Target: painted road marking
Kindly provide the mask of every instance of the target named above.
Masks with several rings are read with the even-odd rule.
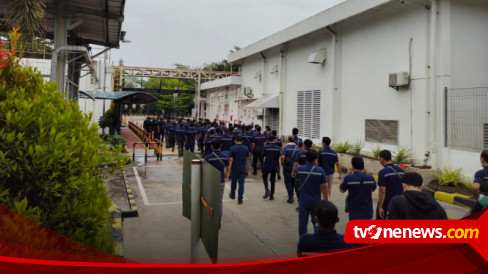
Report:
[[[137,170],[136,167],[133,167],[133,168],[137,183],[139,187],[143,201],[145,205],[149,205],[149,202],[143,186]]]

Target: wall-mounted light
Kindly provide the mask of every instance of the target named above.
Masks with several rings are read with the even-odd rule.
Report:
[[[260,69],[259,71],[257,71],[254,78],[258,78],[259,80],[259,82],[261,82],[261,78],[262,74]]]
[[[326,59],[327,55],[327,50],[328,49],[324,48],[317,51],[316,51],[310,55],[308,61],[309,63],[318,64],[324,63]]]
[[[272,67],[270,71],[270,74],[277,74],[278,72],[278,65],[276,65]]]

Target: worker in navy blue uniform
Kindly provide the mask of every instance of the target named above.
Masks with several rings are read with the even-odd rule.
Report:
[[[295,172],[299,165],[303,165],[307,163],[306,157],[306,153],[309,151],[314,150],[312,151],[316,152],[312,147],[313,143],[310,139],[306,139],[303,144],[302,149],[298,154],[295,154],[294,164],[292,172],[292,174],[295,174]]]
[[[176,140],[178,147],[178,156],[183,156],[184,145],[186,132],[183,124],[181,120],[180,123],[177,125],[175,130]]]
[[[164,140],[165,134],[165,130],[166,124],[163,118],[161,118],[159,123],[160,131],[160,141],[163,142]]]
[[[146,117],[146,118],[143,123],[143,130],[147,132],[149,132],[151,119],[150,117]]]
[[[159,121],[157,119],[153,118],[151,118],[150,127],[149,133],[153,139],[156,139],[158,135],[158,131]]]
[[[316,233],[318,228],[316,225],[315,214],[315,209],[321,199],[321,193],[324,200],[328,200],[328,194],[327,181],[325,173],[321,167],[317,167],[317,153],[312,150],[306,152],[307,163],[298,167],[295,174],[295,177],[297,181],[297,188],[300,192],[298,200],[299,207],[298,212],[298,228],[300,236],[307,233],[308,219],[309,215],[315,231]]]
[[[170,121],[168,128],[169,145],[172,149],[173,153],[175,149],[176,139],[176,129],[174,121]]]
[[[448,217],[444,209],[436,200],[432,195],[423,192],[422,189],[423,178],[418,172],[406,172],[402,177],[402,184],[404,191],[402,195],[397,195],[391,199],[387,213],[386,219],[391,220],[447,220]]]
[[[294,156],[300,152],[300,148],[294,143],[295,138],[292,136],[288,136],[288,142],[282,149],[281,162],[283,169],[284,180],[288,195],[287,203],[294,203],[295,178],[292,176],[292,172],[294,163]]]
[[[376,188],[376,183],[373,176],[364,172],[364,161],[362,157],[356,156],[351,159],[352,168],[348,168],[347,174],[344,178],[340,186],[340,192],[343,193],[349,191],[346,199],[347,206],[349,213],[349,220],[371,219],[373,216],[372,193]]]
[[[263,165],[262,174],[263,182],[265,189],[265,193],[263,199],[269,198],[270,200],[274,200],[275,186],[275,181],[277,172],[279,165],[279,161],[281,152],[280,148],[276,143],[274,136],[270,135],[267,140],[267,144],[264,148],[262,153],[263,161]],[[271,189],[269,188],[268,181],[268,174],[270,177]]]
[[[266,141],[266,137],[261,132],[261,128],[258,124],[258,126],[256,126],[256,132],[252,137],[251,152],[252,150],[253,156],[253,163],[252,161],[253,169],[253,175],[257,175],[257,164],[259,160],[260,164],[260,165],[262,169],[262,151],[264,147],[264,145]]]
[[[293,128],[292,131],[292,136],[293,136],[295,140],[294,142],[298,145],[296,146],[302,147],[303,145],[303,141],[299,136],[298,138],[298,134],[299,130],[297,128]]]
[[[208,132],[208,134],[205,138],[204,144],[205,146],[204,150],[205,152],[204,156],[205,155],[207,155],[212,152],[211,143],[214,139],[218,138],[218,137],[215,132],[215,130],[214,128],[210,128]]]
[[[220,214],[219,227],[220,228],[223,210],[223,204],[222,202],[225,185],[225,176],[228,176],[230,170],[229,159],[220,151],[221,143],[219,138],[212,140],[211,147],[212,145],[212,152],[205,157],[205,161],[214,167],[221,173],[220,188],[220,206],[219,210]]]
[[[204,125],[200,128],[199,133],[198,145],[198,149],[201,153],[202,155],[206,154],[204,152],[204,141],[205,137],[207,134],[209,127],[208,128],[207,124],[202,124]]]
[[[318,225],[318,231],[314,234],[304,234],[300,236],[297,249],[297,253],[306,252],[314,252],[338,249],[354,247],[354,245],[345,243],[342,234],[337,233],[335,229],[335,224],[339,222],[338,211],[337,207],[330,201],[321,200],[315,210],[315,220]]]
[[[243,139],[243,145],[244,145],[251,151],[252,134],[250,132],[251,126],[248,125],[243,127],[244,131],[241,135]],[[248,158],[246,168],[246,176],[247,174],[252,163],[251,164],[248,156]]]
[[[192,122],[189,124],[189,128],[185,131],[185,149],[191,151],[193,154],[194,150],[195,144],[198,133],[196,128],[195,128],[193,123]]]
[[[231,178],[231,190],[228,196],[232,199],[235,199],[236,185],[239,184],[238,195],[238,203],[241,204],[243,203],[244,187],[246,171],[246,160],[249,154],[248,148],[242,144],[243,140],[241,135],[237,135],[235,138],[235,144],[230,150],[230,158],[229,158],[231,166],[230,174]]]
[[[379,156],[379,160],[384,168],[378,173],[378,184],[379,188],[378,203],[376,213],[376,219],[385,219],[386,215],[389,205],[390,200],[394,197],[403,194],[402,176],[405,174],[404,170],[398,166],[392,163],[392,156],[389,150],[381,150]]]
[[[227,128],[223,128],[223,133],[220,139],[222,143],[221,151],[228,157],[229,157],[230,153],[230,149],[234,144],[234,140],[233,136],[229,134],[229,130]]]
[[[165,134],[164,140],[166,148],[170,148],[169,130],[170,125],[170,121],[168,118],[165,122],[164,126],[164,130]]]
[[[272,134],[271,130],[272,131],[270,126],[266,126],[265,128],[265,132],[263,133],[267,140],[267,138]]]
[[[479,198],[480,190],[480,185],[483,181],[488,180],[488,150],[483,150],[481,153],[480,158],[480,162],[483,169],[480,170],[475,173],[474,178],[472,189],[473,190],[473,194],[476,200],[480,199]]]
[[[271,137],[272,135],[275,139],[275,144],[279,146],[281,152],[282,146],[282,141],[278,138],[276,129],[271,131]],[[277,180],[281,180],[280,164],[278,164],[277,167]]]
[[[341,166],[339,162],[337,154],[334,150],[330,148],[331,139],[328,137],[323,137],[322,142],[323,147],[318,153],[318,162],[319,166],[323,168],[326,174],[328,183],[328,193],[330,198],[332,190],[332,186],[334,178],[335,168],[336,166],[339,176],[339,180],[342,181],[342,175]]]

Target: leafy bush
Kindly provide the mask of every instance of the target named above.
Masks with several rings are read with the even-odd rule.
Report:
[[[119,116],[115,108],[115,104],[112,104],[109,110],[106,111],[104,115],[99,118],[99,122],[98,123],[100,128],[104,128],[108,127],[110,130],[110,132],[115,132],[115,130],[118,130],[118,124]]]
[[[394,155],[393,158],[393,162],[397,164],[403,163],[407,163],[411,162],[412,154],[411,150],[404,147],[400,146],[397,151]]]
[[[339,153],[346,153],[351,150],[351,148],[354,146],[347,141],[343,142],[345,143],[338,143],[331,146],[331,148],[335,151]]]
[[[355,156],[359,156],[361,151],[364,146],[364,143],[361,141],[357,141],[357,142],[351,145],[351,147],[347,152]]]
[[[111,145],[111,149],[120,148],[123,152],[127,152],[126,145],[126,141],[122,136],[118,135],[110,135],[106,138],[106,142]]]
[[[11,50],[0,44],[0,202],[28,218],[48,228],[73,239],[107,252],[113,252],[113,244],[111,240],[111,215],[109,208],[111,204],[103,184],[104,170],[100,167],[108,164],[112,166],[124,164],[124,159],[118,156],[119,152],[110,152],[97,133],[98,125],[90,123],[90,117],[81,112],[76,102],[66,100],[61,92],[57,91],[54,82],[44,82],[40,72],[30,67],[22,67],[15,51],[15,43],[20,35],[14,31],[9,35],[12,43]]]
[[[379,159],[379,155],[381,151],[381,149],[379,145],[378,144],[376,148],[372,150],[373,155],[375,159]]]
[[[461,169],[450,170],[449,168],[445,167],[441,170],[441,172],[437,174],[436,174],[434,178],[434,182],[436,182],[440,185],[450,186],[454,186],[456,187],[460,186],[464,187],[464,182],[463,177],[461,174]]]

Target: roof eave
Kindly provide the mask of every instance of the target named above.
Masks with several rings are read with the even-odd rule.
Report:
[[[355,16],[377,7],[393,1],[394,0],[370,0],[366,1],[362,0],[348,0],[304,20],[296,24],[254,43],[239,50],[229,54],[227,60],[232,63],[238,63],[243,59],[279,45],[284,44],[298,38],[335,24],[347,19]]]

